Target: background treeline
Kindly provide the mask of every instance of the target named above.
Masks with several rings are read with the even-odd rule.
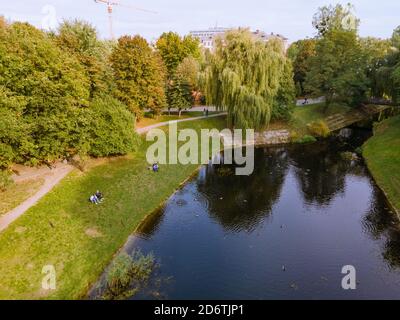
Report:
[[[334,99],[356,107],[372,99],[383,99],[396,103],[400,103],[400,26],[395,30],[391,39],[382,39],[370,37],[363,38],[358,35],[358,29],[360,22],[354,14],[354,8],[350,4],[345,6],[341,5],[321,7],[313,18],[313,25],[318,33],[314,38],[301,40],[292,44],[288,51],[288,55],[293,62],[294,74],[294,79],[298,96],[325,96],[327,107]]]
[[[167,106],[182,108],[191,107],[193,100],[192,94],[196,86],[200,51],[198,42],[190,37],[182,38],[174,33],[162,34],[155,47],[150,46],[147,41],[139,36],[123,36],[116,42],[99,40],[96,30],[89,24],[81,21],[67,21],[61,24],[56,32],[44,32],[26,23],[8,23],[0,17],[0,170],[6,170],[14,163],[33,165],[71,158],[76,155],[100,157],[125,154],[135,149],[139,142],[135,132],[135,120],[141,118],[146,111],[157,114]]]

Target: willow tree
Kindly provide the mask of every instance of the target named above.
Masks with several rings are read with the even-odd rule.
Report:
[[[216,39],[216,48],[214,53],[208,54],[206,66],[201,75],[201,82],[207,98],[207,103],[215,106],[220,110],[228,111],[228,125],[239,128],[259,128],[268,124],[271,118],[272,110],[280,86],[282,73],[287,62],[285,55],[283,45],[279,40],[271,40],[266,43],[258,40],[247,30],[234,30],[226,33],[223,38]]]

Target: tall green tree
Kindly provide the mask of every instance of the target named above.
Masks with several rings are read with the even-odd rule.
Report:
[[[182,109],[183,109],[192,107],[193,103],[193,97],[191,87],[188,81],[181,77],[177,76],[168,83],[167,97],[168,101],[168,106],[171,108],[175,108],[179,110],[179,117]]]
[[[315,95],[326,97],[326,107],[330,105],[334,98],[342,100],[354,105],[359,104],[364,98],[368,88],[368,83],[365,70],[365,60],[361,46],[358,40],[357,34],[351,31],[337,30],[336,29],[328,32],[319,40],[316,46],[316,55],[310,58],[310,70],[307,75],[305,85],[306,89]]]
[[[357,32],[360,22],[360,21],[354,14],[354,6],[349,3],[345,5],[338,4],[334,6],[332,5],[320,7],[315,15],[314,15],[312,24],[317,31],[319,36],[325,36],[329,31],[337,30]]]
[[[400,50],[397,48],[392,48],[387,54],[386,56],[380,59],[372,73],[373,93],[374,97],[382,97],[387,99],[391,99],[395,103],[400,103]],[[391,40],[392,44],[396,42],[396,29]]]
[[[182,109],[191,108],[194,102],[194,93],[198,90],[198,86],[199,64],[197,60],[190,56],[182,61],[178,66],[174,74],[173,78],[168,81],[167,92],[167,99],[169,108],[175,108],[179,110],[179,116]]]
[[[315,55],[316,39],[306,39],[304,40],[300,40],[292,44],[291,46],[296,47],[296,51],[292,53],[293,69],[294,75],[293,77],[295,84],[299,89],[298,95],[304,95],[309,93],[305,91],[304,84],[306,76],[310,69],[310,57],[313,57]],[[290,50],[293,51],[294,49]]]
[[[215,52],[209,56],[207,66],[202,74],[202,81],[208,102],[220,109],[228,111],[228,121],[230,125],[240,128],[259,128],[268,124],[271,118],[273,106],[280,87],[282,74],[287,60],[282,43],[277,40],[272,40],[266,43],[255,39],[248,30],[235,30],[226,33],[224,39],[217,40]]]
[[[400,26],[398,26],[393,32],[391,40],[393,47],[394,47],[400,50]]]
[[[26,23],[15,23],[0,27],[0,127],[5,128],[12,125],[13,129],[8,132],[3,130],[0,139],[2,152],[6,149],[7,155],[1,154],[1,158],[12,158],[15,162],[35,164],[44,161],[51,161],[75,152],[80,149],[81,133],[81,119],[89,103],[90,91],[89,81],[82,66],[75,56],[71,55],[57,47],[51,37],[47,34]],[[19,127],[20,133],[15,132]]]
[[[180,37],[177,33],[171,32],[163,33],[157,41],[156,44],[156,48],[163,60],[168,72],[168,77],[169,79],[173,78],[175,73],[176,69],[182,61],[186,58],[191,56],[196,59],[200,59],[200,48],[198,40],[190,36]]]
[[[284,65],[281,76],[280,81],[279,87],[276,98],[274,100],[271,116],[271,120],[290,120],[295,105],[296,95],[296,91],[295,84],[293,80],[293,69],[291,61],[287,60]]]
[[[161,59],[157,53],[152,50],[145,39],[139,36],[129,37],[131,36],[124,36],[119,39],[117,45],[112,52],[110,59],[113,70],[115,83],[115,96],[122,102],[128,106],[129,110],[135,114],[138,119],[143,115],[144,110],[149,109],[158,114],[166,105],[165,88],[166,83],[165,78],[165,69]]]
[[[387,62],[386,58],[393,50],[391,46],[391,41],[388,39],[381,39],[370,37],[360,38],[360,42],[362,49],[365,62],[366,74],[369,80],[369,87],[370,89],[368,93],[370,97],[382,97],[384,93],[384,89],[382,86],[382,81],[380,80],[379,69]]]
[[[200,69],[200,65],[198,61],[194,57],[190,56],[184,59],[178,66],[175,72],[175,76],[179,78],[184,79],[190,86],[192,91],[197,90],[198,88],[198,78]]]
[[[109,56],[111,52],[109,43],[99,40],[96,29],[90,24],[84,21],[76,20],[71,21],[64,21],[60,25],[55,39],[60,47],[70,53],[76,56],[84,67],[89,78],[91,90],[91,97],[98,93],[110,92],[112,85],[112,76],[111,67],[109,63]]]

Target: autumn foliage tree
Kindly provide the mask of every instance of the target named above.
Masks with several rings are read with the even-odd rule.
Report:
[[[138,118],[142,117],[145,110],[149,109],[158,114],[166,105],[165,88],[165,72],[163,64],[159,55],[153,51],[145,39],[139,36],[124,36],[119,39],[117,45],[113,50],[110,59],[113,70],[115,85],[114,95],[123,103],[128,106],[129,110]]]

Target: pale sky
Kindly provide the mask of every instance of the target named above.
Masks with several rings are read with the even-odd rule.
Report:
[[[137,11],[127,7],[114,7],[114,32],[117,37],[126,34],[139,34],[152,41],[165,31],[175,31],[183,35],[191,30],[204,29],[218,25],[220,27],[244,27],[282,34],[289,38],[291,42],[306,37],[312,37],[315,32],[311,24],[313,15],[319,7],[327,4],[346,3],[350,0],[341,1],[335,0],[198,0],[112,0],[125,4],[159,12],[155,14]],[[109,37],[107,6],[90,0],[0,0],[0,14],[12,21],[27,21],[38,27],[66,19],[79,18],[87,21],[96,27],[101,37],[105,39]],[[356,10],[356,15],[361,19],[360,34],[364,36],[373,36],[383,38],[387,38],[391,36],[393,29],[400,25],[400,0],[353,0]]]

